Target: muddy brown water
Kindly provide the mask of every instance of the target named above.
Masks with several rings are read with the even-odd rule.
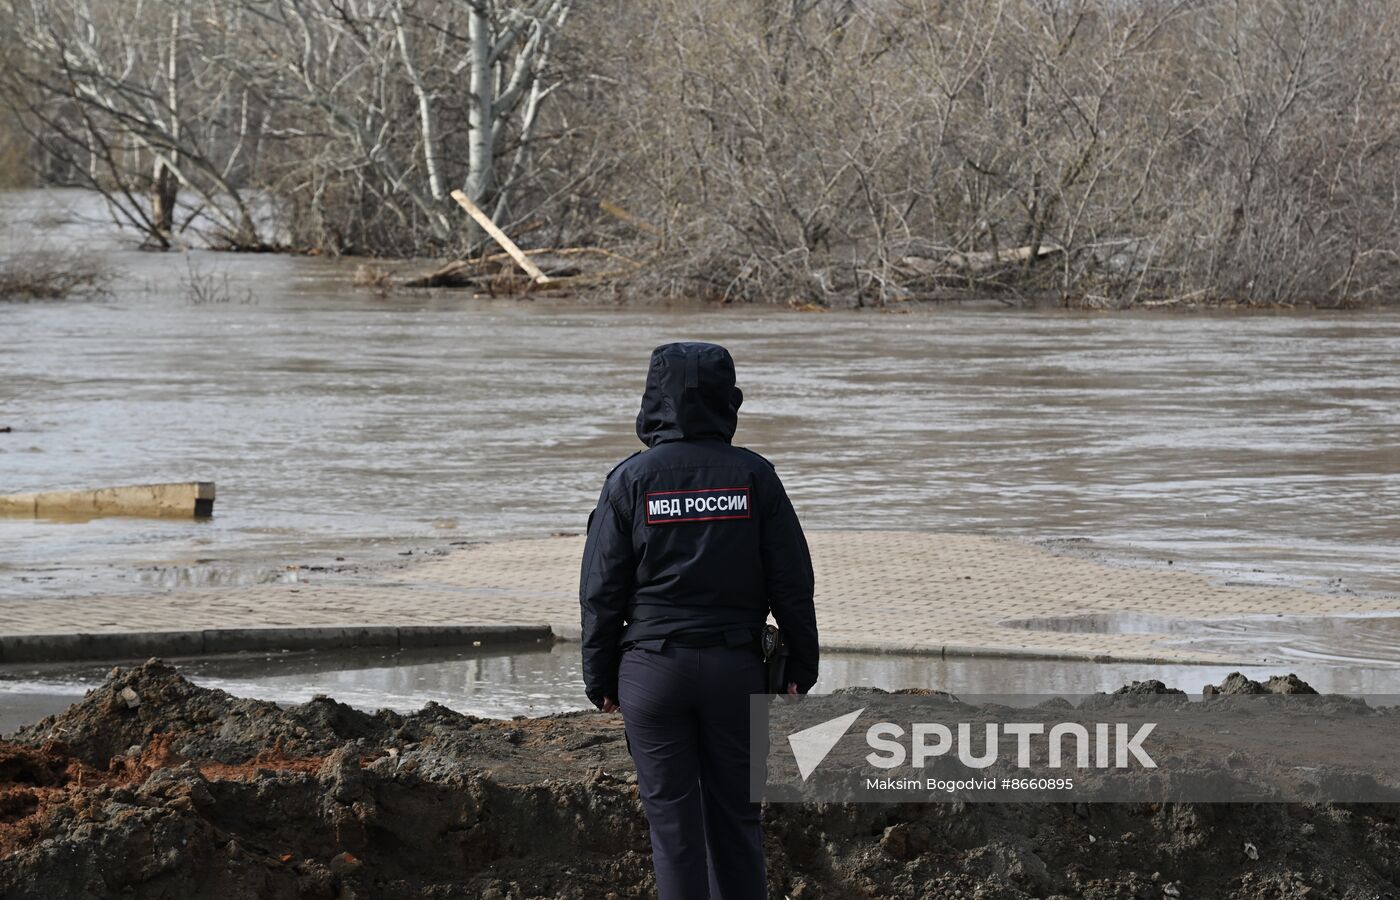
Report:
[[[140,253],[114,232],[96,202],[78,192],[0,193],[5,251],[57,250],[91,255],[116,274],[111,298],[96,302],[0,304],[0,426],[0,492],[196,478],[217,480],[220,495],[212,522],[104,520],[80,524],[0,520],[0,593],[27,595],[278,579],[285,563],[344,555],[354,562],[448,541],[579,529],[612,462],[638,448],[632,429],[648,349],[672,339],[715,339],[734,350],[746,396],[738,438],[774,459],[809,527],[974,531],[1090,541],[1104,552],[1173,559],[1246,581],[1286,579],[1341,589],[1400,589],[1400,312],[1247,316],[1094,315],[976,311],[802,314],[766,309],[571,308],[566,302],[472,300],[454,293],[401,293],[385,300],[349,284],[355,263],[272,255]],[[194,282],[216,301],[196,303]]]
[[[475,300],[449,292],[379,295],[351,286],[354,262],[282,256],[141,252],[113,230],[96,201],[80,192],[0,193],[4,253],[84,253],[113,271],[111,296],[94,302],[0,303],[0,427],[0,492],[199,478],[218,482],[214,519],[202,522],[113,519],[76,523],[0,519],[0,594],[61,603],[84,593],[286,580],[289,564],[369,565],[458,541],[579,531],[610,465],[639,446],[631,430],[648,350],[675,338],[715,340],[733,349],[746,395],[738,439],[774,459],[809,527],[977,531],[1062,541],[1104,558],[1190,567],[1241,583],[1288,582],[1322,590],[1400,592],[1400,312],[1172,316],[951,309],[928,312],[796,314],[783,310],[572,307],[568,301]]]

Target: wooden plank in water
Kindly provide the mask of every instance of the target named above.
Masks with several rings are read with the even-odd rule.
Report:
[[[460,190],[453,190],[451,196],[511,257],[538,285],[549,284],[552,280],[537,267],[503,231]]]
[[[0,495],[0,515],[46,518],[78,518],[83,519],[111,516],[181,517],[211,517],[215,498],[215,484],[211,482],[186,482],[112,487],[88,490],[39,492]]]

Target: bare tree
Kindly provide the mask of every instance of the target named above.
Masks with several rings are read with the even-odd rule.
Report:
[[[798,302],[889,302],[910,298],[978,295],[1092,305],[1195,302],[1358,303],[1399,288],[1396,167],[1379,164],[1379,154],[1396,151],[1400,9],[1381,0],[1302,4],[1281,0],[1151,0],[892,0],[886,3],[671,0],[645,25],[620,31],[595,9],[583,32],[605,26],[608,42],[635,48],[629,56],[601,62],[617,93],[610,107],[631,113],[598,117],[601,142],[622,154],[604,191],[665,229],[647,278],[674,293]]]
[[[11,0],[5,12],[29,58],[3,69],[12,95],[27,98],[19,114],[50,153],[67,161],[70,170],[107,197],[116,215],[162,247],[170,246],[177,232],[197,217],[210,223],[221,239],[236,247],[262,246],[251,202],[240,188],[232,168],[245,135],[230,118],[231,90],[216,64],[229,39],[220,22],[197,13],[203,7],[188,0],[147,5],[127,3],[95,5],[88,0]],[[192,194],[186,223],[176,222],[176,207],[181,190]]]
[[[448,196],[459,187],[515,238],[537,246],[593,246],[647,259],[626,284],[650,295],[825,304],[878,304],[972,296],[1073,305],[1362,303],[1400,295],[1400,76],[1400,5],[1384,0],[654,0],[644,12],[620,0],[106,0],[0,0],[0,19],[21,50],[0,62],[6,97],[58,172],[108,193],[115,214],[163,246],[198,226],[232,247],[291,246],[374,254],[464,253],[480,241]]]
[[[249,29],[262,52],[232,62],[242,82],[262,86],[274,108],[277,132],[308,148],[309,155],[293,158],[275,183],[279,195],[292,195],[323,233],[318,241],[340,250],[395,252],[449,245],[466,232],[447,194],[457,185],[501,222],[509,219],[511,204],[533,175],[529,161],[537,139],[541,102],[554,88],[549,67],[551,47],[568,14],[568,0],[546,0],[515,4],[496,0],[279,0],[268,3],[239,0],[261,13]]]
[[[5,68],[5,79],[33,99],[20,110],[36,135],[67,158],[86,183],[106,193],[120,217],[163,247],[187,224],[175,221],[182,193],[188,215],[211,221],[221,242],[238,247],[263,247],[280,217],[287,238],[336,250],[397,252],[451,244],[464,233],[446,195],[457,185],[503,220],[529,183],[543,100],[555,89],[549,66],[552,45],[568,14],[569,0],[227,0],[221,2],[112,0],[99,6],[88,0],[4,0],[3,18],[14,25],[29,58]]]

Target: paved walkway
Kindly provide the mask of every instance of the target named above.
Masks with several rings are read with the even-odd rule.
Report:
[[[1106,566],[1079,557],[1061,556],[1018,540],[982,536],[897,532],[811,532],[809,536],[818,576],[817,610],[824,646],[831,649],[1110,659],[1122,661],[1252,662],[1248,657],[1229,657],[1164,645],[1162,636],[1033,630],[1000,624],[1008,620],[1129,612],[1183,618],[1383,611],[1400,605],[1394,598],[1323,595],[1287,588],[1225,586],[1191,573]],[[53,635],[54,657],[73,656],[73,636],[97,637],[100,648],[143,633],[250,633],[249,629],[315,629],[352,635],[357,626],[366,634],[423,633],[480,625],[549,625],[562,637],[578,635],[577,582],[582,537],[558,537],[479,544],[403,568],[386,570],[369,582],[312,576],[300,584],[175,591],[152,595],[49,600],[0,599],[0,658],[26,636]],[[30,637],[28,655],[9,654],[8,659],[41,658],[43,641]],[[209,641],[192,649],[216,649]]]

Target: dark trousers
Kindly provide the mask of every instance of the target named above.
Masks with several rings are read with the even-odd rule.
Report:
[[[688,648],[668,646],[658,651],[635,649],[624,652],[619,671],[619,702],[650,828],[654,867],[660,900],[745,900],[766,898],[766,875],[759,804],[749,801],[749,695],[764,692],[763,662],[754,648]]]

